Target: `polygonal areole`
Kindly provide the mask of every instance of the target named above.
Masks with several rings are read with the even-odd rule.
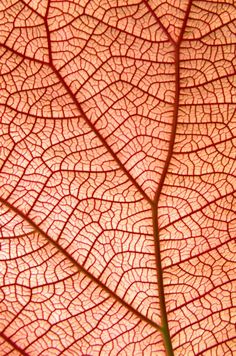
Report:
[[[0,7],[0,47],[1,179],[1,249],[0,356],[96,355],[155,355],[159,356],[230,355],[235,354],[235,242],[236,228],[235,179],[236,165],[235,64],[235,5],[233,1],[114,0],[110,1],[2,0]]]

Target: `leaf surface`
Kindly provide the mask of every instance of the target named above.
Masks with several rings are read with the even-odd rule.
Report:
[[[235,182],[236,166],[235,65],[235,24],[236,12],[233,1],[104,1],[26,1],[2,0],[0,7],[1,162],[1,327],[0,331],[1,355],[51,356],[56,355],[164,355],[235,355],[235,259],[236,209]]]

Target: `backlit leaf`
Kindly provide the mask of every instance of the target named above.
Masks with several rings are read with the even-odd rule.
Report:
[[[236,188],[235,31],[236,11],[234,1],[194,1],[98,0],[86,1],[2,0],[0,6],[0,38],[1,190],[1,254],[0,355],[54,356],[143,355],[171,356],[214,355],[235,355],[235,282]]]

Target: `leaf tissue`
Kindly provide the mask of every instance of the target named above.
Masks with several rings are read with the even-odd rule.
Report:
[[[0,356],[142,356],[236,356],[235,330],[236,314],[235,268],[236,204],[236,35],[236,9],[234,0],[109,0],[2,0],[0,4],[0,110],[1,124],[0,159],[0,242]]]

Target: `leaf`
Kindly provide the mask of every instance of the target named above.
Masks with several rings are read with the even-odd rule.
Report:
[[[92,1],[28,1],[2,0],[1,5],[0,39],[1,61],[1,199],[1,355],[66,355],[179,355],[235,355],[235,241],[236,225],[235,174],[236,170],[235,67],[235,9],[233,1]]]

